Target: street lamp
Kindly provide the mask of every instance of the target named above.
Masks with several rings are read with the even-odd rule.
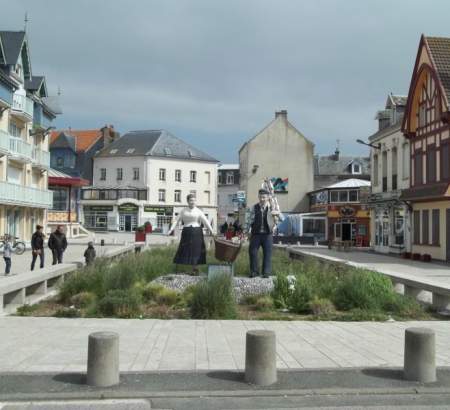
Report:
[[[49,133],[52,129],[57,129],[53,126],[51,126],[49,127],[43,131],[39,131],[39,130],[36,131],[30,130],[29,133],[30,136],[39,135],[44,135],[44,136]]]
[[[376,145],[371,143],[367,143],[367,142],[360,140],[362,139],[357,139],[356,142],[360,144],[368,146],[375,149],[381,149],[381,143],[376,144]]]

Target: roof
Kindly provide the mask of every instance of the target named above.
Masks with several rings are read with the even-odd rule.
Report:
[[[219,170],[239,170],[239,164],[221,164],[218,166]]]
[[[364,175],[370,174],[370,157],[352,156],[341,156],[341,154],[337,160],[334,154],[327,156],[314,156],[314,176],[323,175],[330,175],[337,176],[348,175],[352,175],[349,165],[355,162],[361,164],[361,174]]]
[[[400,197],[401,200],[419,200],[438,199],[447,196],[447,193],[450,188],[450,184],[447,182],[441,182],[441,183],[422,185],[424,186],[418,186],[411,188],[403,190]]]
[[[83,152],[87,150],[95,144],[102,136],[101,131],[97,129],[83,130],[68,130],[55,130],[51,132],[50,137],[50,148],[63,148],[58,144],[61,142],[55,142],[61,134],[72,137],[74,141],[74,145],[72,149],[77,152]]]
[[[390,135],[401,130],[402,123],[400,121],[396,123],[380,130],[379,130],[370,136],[368,137],[369,141],[374,141],[382,137]]]
[[[450,101],[450,38],[438,37],[429,37],[425,36],[426,45],[427,44],[439,78],[442,85],[448,101]]]
[[[165,130],[140,130],[136,131],[130,131],[106,147],[96,156],[103,157],[143,156],[148,156],[172,158],[210,162],[218,162],[217,160],[205,153],[187,143]]]
[[[7,65],[15,65],[19,57],[25,37],[25,31],[0,31],[0,35],[4,53],[5,63]]]
[[[338,188],[351,188],[366,187],[370,187],[372,182],[365,180],[353,178],[351,178],[336,183],[331,185],[325,188],[333,189]]]
[[[25,82],[25,89],[32,91],[38,91],[41,86],[41,85],[44,81],[44,76],[33,76],[29,79],[26,79]]]
[[[60,105],[59,96],[49,96],[47,97],[42,97],[41,99],[44,105],[44,108],[51,111],[52,113],[56,115],[58,114],[62,114],[62,109]]]
[[[66,185],[77,186],[84,186],[89,184],[88,180],[78,177],[74,177],[57,170],[50,168],[48,171],[48,181],[49,185],[61,185],[68,186]]]
[[[48,177],[68,178],[71,178],[71,176],[55,169],[51,168],[48,171]]]
[[[386,108],[390,108],[392,106],[406,106],[407,100],[407,96],[403,95],[395,95],[391,93],[391,94],[388,95],[388,98],[386,104]]]

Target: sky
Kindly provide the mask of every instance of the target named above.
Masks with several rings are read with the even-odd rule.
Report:
[[[339,139],[340,151],[346,155],[362,155],[368,152],[356,139],[365,139],[376,130],[375,113],[384,106],[388,93],[407,95],[420,35],[450,36],[450,0],[421,1],[413,0],[215,0],[0,0],[0,30],[23,30],[25,12],[28,16],[27,30],[33,75],[45,75],[49,93],[55,95],[60,87],[63,113],[56,121],[57,128],[98,128],[111,123],[121,133],[141,129],[166,129],[223,162],[237,162],[239,147],[269,123],[277,110],[287,109],[289,121],[315,144],[315,153],[323,155],[333,152]]]

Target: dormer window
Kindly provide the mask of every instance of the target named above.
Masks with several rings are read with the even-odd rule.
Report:
[[[14,67],[14,74],[16,74],[16,76],[21,78],[22,76],[22,66],[20,64],[16,64]]]
[[[189,157],[193,157],[193,152],[190,150],[188,150],[188,155]]]
[[[360,174],[362,173],[361,166],[359,163],[352,163],[351,166],[352,174]]]
[[[130,154],[134,152],[135,150],[135,148],[130,148],[125,152],[128,154]]]
[[[111,151],[110,149],[110,154],[114,154],[117,153],[117,149],[112,149]]]
[[[164,147],[164,152],[166,156],[170,156],[172,154],[170,148],[166,147],[165,149]]]

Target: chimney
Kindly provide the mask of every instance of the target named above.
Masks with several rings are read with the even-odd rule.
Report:
[[[275,114],[275,118],[281,117],[286,120],[287,120],[287,110],[283,110],[279,111],[276,111]]]
[[[338,161],[339,160],[340,152],[339,148],[337,147],[335,151],[334,156],[335,161]]]
[[[120,133],[115,132],[113,125],[106,125],[100,129],[100,130],[102,134],[104,147],[115,141],[116,137],[118,138],[119,134]]]

